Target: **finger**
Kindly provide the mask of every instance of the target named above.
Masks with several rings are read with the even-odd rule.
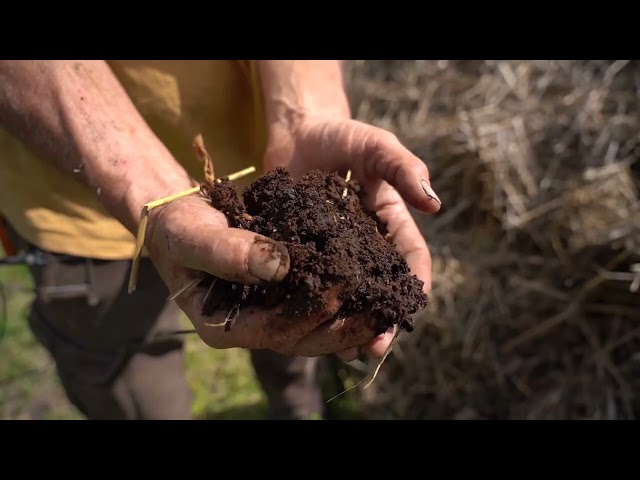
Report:
[[[376,337],[371,341],[364,347],[365,352],[372,357],[379,358],[383,356],[392,341],[395,334],[397,330],[397,327],[395,327],[386,332],[383,334]]]
[[[167,249],[172,252],[174,261],[187,267],[206,272],[229,281],[252,284],[282,280],[289,271],[290,261],[286,247],[281,243],[245,230],[207,225],[195,229],[186,230],[179,234],[167,238]]]
[[[366,344],[376,337],[376,332],[369,318],[364,316],[355,316],[347,319],[343,319],[335,318],[325,322],[299,341],[291,350],[291,354],[306,356],[317,356],[344,351],[350,349],[359,347]]]
[[[418,209],[428,213],[435,213],[441,209],[441,201],[431,186],[430,173],[425,163],[403,146],[396,136],[384,130],[377,130],[376,132],[364,137],[360,151],[360,155],[365,177],[372,177],[384,180],[394,187],[408,203]]]
[[[426,241],[398,192],[388,184],[381,182],[378,188],[372,190],[377,192],[376,197],[365,197],[364,203],[366,207],[376,212],[381,221],[385,224],[391,239],[398,251],[406,260],[412,273],[424,282],[423,292],[430,293],[432,286],[432,258]]]
[[[391,343],[397,330],[397,325],[387,332],[376,337],[364,346],[365,353],[374,358],[381,358],[384,354]],[[359,356],[360,349],[355,347],[337,353],[336,355],[344,361],[349,362],[354,360]]]
[[[210,316],[202,316],[202,307],[208,288],[199,288],[186,293],[183,297],[179,297],[176,301],[192,321],[196,330],[205,343],[214,348],[240,348],[262,349],[266,348],[287,353],[300,339],[336,314],[343,303],[338,298],[338,290],[330,292],[322,309],[310,316],[292,318],[286,315],[286,305],[281,305],[271,308],[261,308],[253,306],[244,307],[240,305],[224,311],[218,311]],[[224,328],[227,320],[231,321],[230,327]],[[185,280],[189,277],[185,273]]]
[[[328,125],[313,132],[318,137],[319,142],[304,142],[304,146],[316,148],[320,142],[326,151],[318,161],[323,164],[313,166],[318,168],[344,171],[351,168],[357,178],[380,179],[386,181],[398,190],[407,203],[426,213],[436,213],[441,207],[441,201],[431,186],[430,173],[425,163],[405,148],[395,135],[386,130],[353,120],[337,128]],[[302,152],[302,156],[314,160],[317,156],[313,152]]]
[[[359,353],[359,348],[354,347],[336,353],[337,356],[342,360],[346,362],[350,362],[354,360],[358,357]]]
[[[425,239],[411,216],[403,205],[400,205],[388,224],[388,228],[391,240],[396,246],[400,254],[405,257],[411,273],[424,282],[423,291],[428,294],[432,288],[432,258]]]
[[[329,291],[325,293],[325,299],[320,310],[309,316],[292,318],[282,314],[276,314],[271,316],[268,320],[268,326],[272,340],[270,348],[281,350],[290,348],[322,324],[335,316],[344,303],[339,297],[342,290],[341,285],[335,285]]]
[[[181,206],[170,204],[153,222],[150,234],[154,257],[159,258],[170,257],[174,263],[196,270],[206,272],[229,281],[250,284],[281,281],[289,271],[290,263],[288,252],[284,244],[246,230],[229,228],[221,214],[207,205],[199,202],[191,201],[189,207],[189,215],[185,215],[184,201]]]

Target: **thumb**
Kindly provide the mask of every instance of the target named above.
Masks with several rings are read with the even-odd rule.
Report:
[[[177,200],[150,214],[147,232],[149,253],[156,263],[164,264],[166,268],[188,268],[205,272],[228,281],[249,284],[260,284],[266,282],[280,282],[287,274],[290,267],[290,260],[286,245],[250,231],[228,227],[228,220],[223,213],[212,208],[207,201],[199,197],[188,197]]]
[[[167,231],[165,237],[166,253],[172,261],[182,266],[205,272],[229,281],[250,284],[281,281],[290,269],[290,257],[284,244],[249,231],[212,224],[191,224],[189,228]]]

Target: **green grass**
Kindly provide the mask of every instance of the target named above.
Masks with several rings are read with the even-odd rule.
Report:
[[[33,294],[31,280],[24,266],[0,266],[0,285],[6,296],[6,310],[2,304],[2,293],[0,292],[0,401],[0,419],[82,419],[82,415],[69,403],[60,385],[47,353],[36,341],[28,327],[26,320],[27,309]],[[262,419],[266,417],[267,407],[265,397],[256,380],[247,352],[241,349],[215,350],[208,347],[195,335],[188,335],[186,348],[187,374],[193,393],[193,418],[198,419]],[[331,418],[348,419],[358,418],[355,395],[346,394],[329,404]],[[330,379],[326,376],[321,379],[328,398],[338,392],[330,387]],[[184,326],[191,326],[185,317]]]
[[[254,375],[247,351],[237,349],[223,350],[211,349],[196,337],[192,336],[187,341],[187,374],[193,395],[193,417],[200,419],[258,419],[265,418],[267,409],[266,400]],[[185,325],[189,324],[186,319]]]

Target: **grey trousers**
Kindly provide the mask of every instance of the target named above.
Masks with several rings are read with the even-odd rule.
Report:
[[[192,397],[185,373],[183,336],[164,334],[181,329],[180,311],[174,302],[166,301],[169,292],[149,259],[142,260],[135,294],[129,296],[127,289],[130,262],[63,257],[39,250],[20,239],[12,230],[11,235],[14,242],[20,249],[40,252],[48,263],[30,267],[36,291],[29,315],[29,326],[38,340],[47,350],[55,363],[57,373],[69,399],[88,419],[190,419]],[[318,359],[284,356],[267,350],[250,352],[255,373],[269,401],[271,419],[302,419],[315,415],[322,415],[323,402],[317,379]],[[73,286],[91,285],[85,292]]]

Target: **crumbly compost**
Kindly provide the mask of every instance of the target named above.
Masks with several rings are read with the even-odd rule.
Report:
[[[410,273],[407,263],[386,236],[386,228],[375,215],[363,208],[360,187],[356,181],[347,182],[336,173],[326,173],[315,169],[296,182],[285,168],[277,168],[260,177],[240,193],[234,183],[224,178],[210,185],[207,191],[213,207],[226,214],[231,227],[245,229],[283,243],[290,257],[290,269],[283,281],[258,285],[245,285],[216,278],[203,306],[203,314],[209,316],[218,311],[237,312],[248,306],[285,306],[284,314],[290,318],[321,313],[326,307],[329,298],[337,292],[342,305],[336,316],[341,319],[363,314],[373,322],[372,328],[379,334],[396,325],[409,332],[414,329],[413,314],[426,306],[429,300],[423,291],[423,282]],[[209,277],[204,285],[207,289],[215,278]],[[342,196],[346,186],[348,195]]]

